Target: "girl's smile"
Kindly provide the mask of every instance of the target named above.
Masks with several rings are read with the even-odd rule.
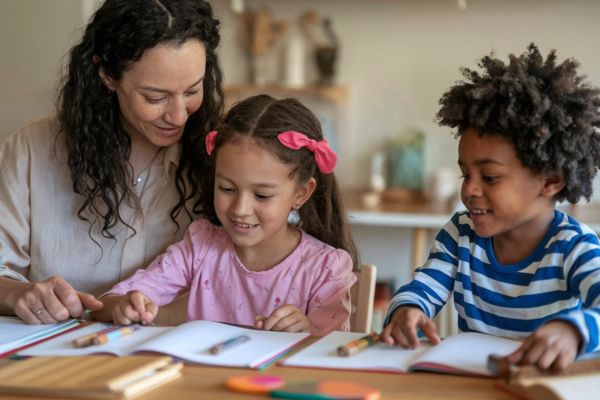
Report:
[[[234,243],[237,255],[247,268],[257,270],[267,269],[277,264],[294,250],[300,241],[300,232],[294,227],[288,224],[288,217],[290,210],[304,203],[306,192],[305,185],[300,185],[291,176],[292,170],[290,166],[280,161],[269,151],[261,147],[261,144],[250,138],[226,142],[219,150],[216,157],[214,206],[218,219]]]

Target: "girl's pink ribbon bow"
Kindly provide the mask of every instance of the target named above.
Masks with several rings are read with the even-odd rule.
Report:
[[[295,150],[305,147],[313,152],[316,164],[320,171],[325,174],[331,173],[335,167],[337,159],[337,156],[329,146],[326,140],[317,141],[308,137],[302,133],[294,131],[286,131],[279,134],[277,137],[282,145]]]
[[[213,130],[206,135],[205,140],[205,145],[206,151],[209,156],[211,155],[215,147],[215,144],[217,132],[216,130]]]

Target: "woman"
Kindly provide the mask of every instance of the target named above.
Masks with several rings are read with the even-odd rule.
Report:
[[[209,4],[201,0],[107,0],[94,15],[81,40],[71,51],[58,103],[58,116],[37,121],[17,131],[0,149],[0,258],[5,265],[0,267],[0,314],[15,314],[28,323],[50,323],[81,315],[86,309],[97,310],[103,306],[94,296],[146,265],[169,244],[181,238],[188,224],[200,211],[200,184],[204,168],[203,137],[220,119],[223,107],[222,78],[215,51],[219,41],[218,23]]]

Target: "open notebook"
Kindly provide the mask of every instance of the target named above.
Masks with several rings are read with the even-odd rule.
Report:
[[[190,321],[175,327],[142,327],[130,335],[113,340],[105,344],[80,348],[75,347],[72,343],[73,340],[102,329],[106,325],[95,323],[21,351],[19,355],[26,356],[81,355],[105,353],[120,356],[144,352],[151,352],[169,355],[187,362],[224,366],[262,368],[309,336],[309,333],[292,333],[255,330],[209,321]],[[249,335],[250,340],[224,352],[214,355],[209,352],[211,346],[240,335]]]
[[[9,353],[14,350],[30,344],[50,337],[64,331],[72,328],[78,325],[78,321],[73,319],[53,324],[29,325],[22,320],[16,317],[6,317],[0,316],[0,354]]]
[[[448,337],[435,347],[424,342],[418,349],[413,350],[403,349],[398,346],[389,346],[382,343],[378,343],[350,357],[339,357],[336,348],[364,335],[363,333],[333,332],[283,361],[281,365],[288,366],[308,367],[401,373],[405,373],[418,370],[463,375],[490,376],[487,366],[488,355],[492,353],[503,355],[508,354],[517,349],[521,343],[520,341],[478,333],[462,333]]]

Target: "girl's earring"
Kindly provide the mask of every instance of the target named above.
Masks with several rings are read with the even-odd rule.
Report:
[[[294,225],[298,225],[300,222],[300,218],[299,211],[300,205],[297,205],[289,212],[288,217],[288,223]]]

